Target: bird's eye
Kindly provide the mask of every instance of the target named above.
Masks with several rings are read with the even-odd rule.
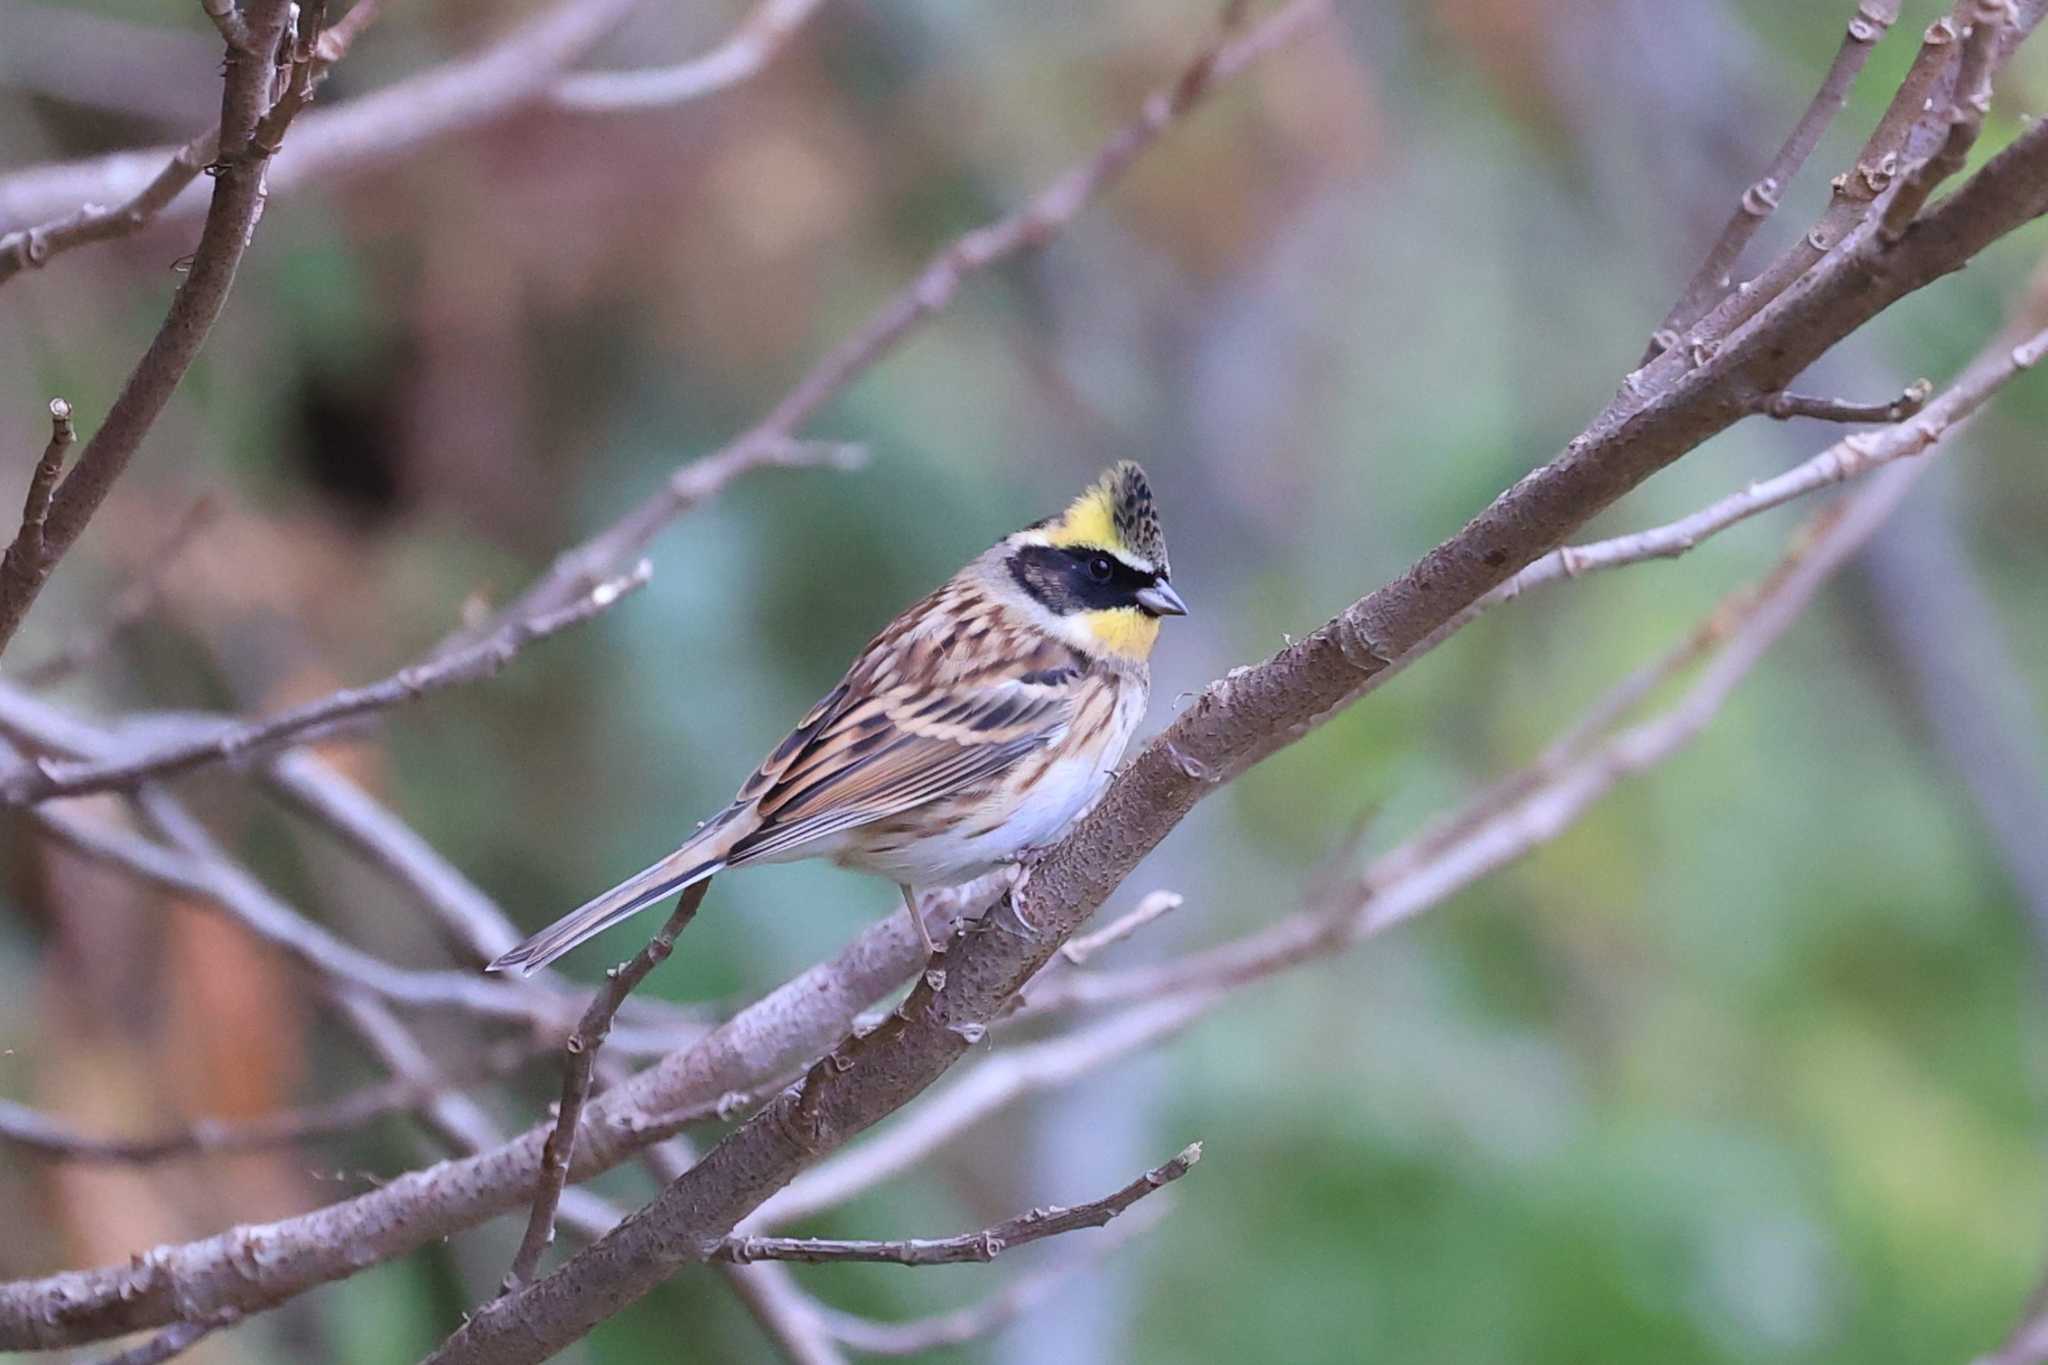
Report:
[[[1092,579],[1099,583],[1106,583],[1112,578],[1114,571],[1114,564],[1110,556],[1098,554],[1091,559],[1088,567]]]

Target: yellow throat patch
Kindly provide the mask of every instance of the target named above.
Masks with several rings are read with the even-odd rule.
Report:
[[[1135,607],[1120,607],[1081,613],[1080,618],[1099,649],[1106,653],[1134,661],[1145,661],[1149,656],[1160,630],[1160,620]]]

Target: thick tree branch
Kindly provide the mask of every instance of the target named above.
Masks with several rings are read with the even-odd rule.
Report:
[[[1209,1001],[1189,995],[1132,1008],[1069,1033],[1000,1050],[870,1140],[839,1153],[807,1171],[765,1203],[742,1225],[743,1232],[785,1227],[839,1207],[885,1181],[914,1168],[983,1119],[1026,1096],[1055,1089],[1178,1034],[1204,1013]]]

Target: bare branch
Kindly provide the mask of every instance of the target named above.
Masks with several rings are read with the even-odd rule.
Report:
[[[502,619],[550,609],[585,582],[642,553],[658,533],[740,472],[781,462],[790,443],[817,412],[947,304],[967,277],[1044,243],[1122,175],[1132,162],[1217,85],[1330,18],[1332,0],[1291,0],[1241,37],[1205,51],[1175,82],[1152,93],[1135,118],[1111,135],[1089,159],[1067,171],[1016,211],[968,233],[933,255],[918,275],[810,368],[759,423],[717,452],[678,469],[662,488],[605,530],[559,557],[549,571],[500,614]]]
[[[1783,296],[1825,257],[1848,242],[1865,225],[1874,202],[1896,183],[1899,168],[1913,152],[1916,134],[1933,119],[1928,110],[1945,77],[1952,75],[1952,60],[1960,26],[1957,16],[1976,0],[1954,0],[1954,12],[1931,23],[1904,79],[1849,170],[1833,179],[1829,203],[1817,223],[1755,276],[1711,308],[1706,315],[1685,326],[1652,336],[1652,355],[1677,351],[1690,357],[1708,355],[1729,336]]]
[[[1876,431],[1852,434],[1784,473],[1750,485],[1697,512],[1666,525],[1585,545],[1563,547],[1532,563],[1479,604],[1481,608],[1516,596],[1538,585],[1658,558],[1675,558],[1739,522],[1823,488],[1846,481],[1872,469],[1927,452],[2021,372],[2037,364],[2048,351],[2048,330],[2006,347],[1997,347],[1973,363],[1955,383],[1911,420]]]
[[[744,1263],[767,1259],[813,1263],[858,1261],[917,1266],[991,1261],[1011,1247],[1087,1227],[1102,1227],[1135,1203],[1185,1175],[1201,1158],[1201,1143],[1192,1143],[1168,1162],[1149,1171],[1108,1197],[1069,1208],[1039,1208],[977,1232],[935,1240],[861,1241],[746,1236],[724,1238],[709,1254],[709,1259]]]
[[[751,1264],[720,1263],[719,1271],[789,1365],[845,1365],[846,1360],[824,1320],[824,1309],[803,1292],[786,1264],[768,1261]],[[667,1178],[675,1178],[688,1163]]]
[[[2041,1365],[2048,1360],[2048,1283],[2035,1289],[2024,1308],[2021,1322],[2015,1326],[1998,1349],[1976,1358],[1971,1365]]]
[[[985,1337],[1048,1301],[1067,1279],[1096,1265],[1109,1254],[1152,1229],[1171,1208],[1166,1199],[1149,1200],[1112,1224],[1100,1238],[1092,1238],[1082,1250],[1046,1267],[1021,1276],[979,1302],[951,1312],[904,1322],[883,1322],[819,1306],[816,1310],[827,1333],[864,1354],[900,1357],[918,1356]]]
[[[1846,102],[1849,93],[1872,51],[1899,17],[1900,0],[1859,0],[1820,87],[1762,176],[1749,186],[1705,257],[1657,328],[1642,364],[1666,348],[1732,286],[1730,276],[1745,247],[1780,204],[1781,197]]]
[[[242,12],[249,34],[248,44],[228,46],[222,104],[219,170],[198,246],[163,323],[72,470],[55,490],[41,534],[42,549],[34,564],[0,562],[0,650],[12,639],[56,561],[71,547],[127,465],[200,350],[225,301],[260,208],[267,155],[253,141],[254,130],[268,106],[274,52],[289,8],[285,0],[250,0]]]
[[[22,523],[15,539],[0,558],[0,584],[20,581],[39,587],[55,562],[46,545],[45,529],[52,500],[60,481],[66,456],[77,438],[70,405],[63,398],[53,398],[47,407],[52,433],[33,471],[25,499]]]
[[[644,560],[629,574],[598,583],[569,604],[536,617],[511,619],[477,643],[413,664],[378,682],[340,691],[257,722],[225,725],[213,734],[164,746],[136,756],[89,762],[36,759],[0,775],[0,803],[19,805],[110,790],[131,790],[143,782],[185,772],[208,763],[231,761],[301,737],[335,723],[385,709],[450,687],[496,675],[529,645],[596,617],[651,579],[651,567]]]
[[[587,112],[605,112],[671,105],[708,95],[749,79],[766,66],[819,7],[823,0],[763,0],[725,41],[711,51],[679,65],[656,70],[580,73],[564,77],[549,91],[548,100],[559,108]]]
[[[711,883],[708,878],[686,889],[665,924],[633,958],[609,971],[605,986],[598,992],[565,1044],[566,1059],[556,1121],[543,1147],[538,1183],[528,1224],[500,1292],[511,1293],[530,1280],[547,1245],[553,1240],[555,1212],[568,1177],[597,1054],[611,1031],[613,1020],[624,1000],[673,950],[675,939],[693,919]]]
[[[218,127],[214,126],[173,151],[159,172],[124,202],[110,207],[89,202],[56,220],[13,230],[0,236],[0,284],[27,268],[40,268],[56,255],[77,247],[118,238],[139,231],[175,200],[218,155]]]
[[[380,1118],[415,1111],[443,1094],[513,1074],[533,1059],[532,1048],[494,1048],[459,1080],[398,1078],[369,1085],[331,1100],[245,1119],[199,1119],[182,1128],[148,1137],[110,1138],[80,1133],[47,1116],[21,1105],[0,1100],[0,1143],[60,1161],[95,1161],[145,1164],[179,1158],[290,1145],[353,1132]]]
[[[1860,404],[1836,398],[1783,391],[1768,396],[1759,406],[1761,413],[1777,420],[1786,420],[1802,417],[1842,423],[1896,423],[1918,413],[1924,406],[1932,391],[1931,383],[1924,378],[1915,381],[1889,402]]]
[[[1882,241],[1895,242],[1902,236],[1935,187],[1961,170],[1980,133],[1991,104],[1991,79],[2000,36],[2005,25],[2018,23],[2011,0],[1977,0],[1964,36],[1961,58],[1947,109],[1948,130],[1938,149],[1907,172],[1882,213],[1879,232]]]
[[[486,125],[539,99],[567,66],[580,58],[627,14],[638,0],[560,0],[480,52],[444,64],[333,109],[311,111],[295,125],[291,142],[276,158],[266,182],[270,193],[285,193],[368,165],[399,158],[441,139]],[[0,177],[0,221],[20,230],[44,223],[43,233],[77,213],[77,205],[127,202],[163,173],[177,149],[166,146],[104,155],[69,163],[25,168]],[[361,0],[316,45],[317,60],[330,68],[382,8],[382,0]],[[214,160],[211,151],[182,179],[165,189],[143,221],[165,222],[187,218],[199,210],[198,193],[184,193],[198,169]]]
[[[0,234],[0,285],[27,268],[40,268],[57,254],[83,245],[112,240],[138,232],[165,211],[219,155],[220,124],[216,124],[169,153],[160,170],[120,203],[110,207],[89,201],[64,216]],[[359,0],[344,19],[321,31],[325,3],[321,0],[319,14],[310,3],[302,13],[291,84],[252,133],[253,142],[272,156],[279,150],[284,132],[355,38],[381,11],[383,0]],[[211,17],[218,10],[239,27],[244,20],[230,0],[201,0]],[[240,40],[222,29],[231,49],[247,47],[247,34]]]
[[[1069,964],[1080,965],[1097,953],[1126,939],[1184,903],[1184,897],[1178,893],[1165,890],[1156,890],[1142,899],[1137,907],[1099,931],[1084,935],[1077,935],[1062,946],[1061,955]]]
[[[979,1122],[1020,1098],[1058,1088],[1175,1035],[1206,1011],[1208,1000],[1188,994],[1127,1010],[1068,1034],[999,1051],[869,1141],[844,1151],[810,1169],[764,1203],[744,1224],[742,1231],[784,1227],[842,1205],[892,1177],[912,1169]]]

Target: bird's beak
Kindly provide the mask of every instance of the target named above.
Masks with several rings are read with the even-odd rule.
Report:
[[[1137,603],[1152,616],[1186,616],[1189,611],[1187,605],[1170,583],[1162,579],[1139,590],[1135,595]]]

